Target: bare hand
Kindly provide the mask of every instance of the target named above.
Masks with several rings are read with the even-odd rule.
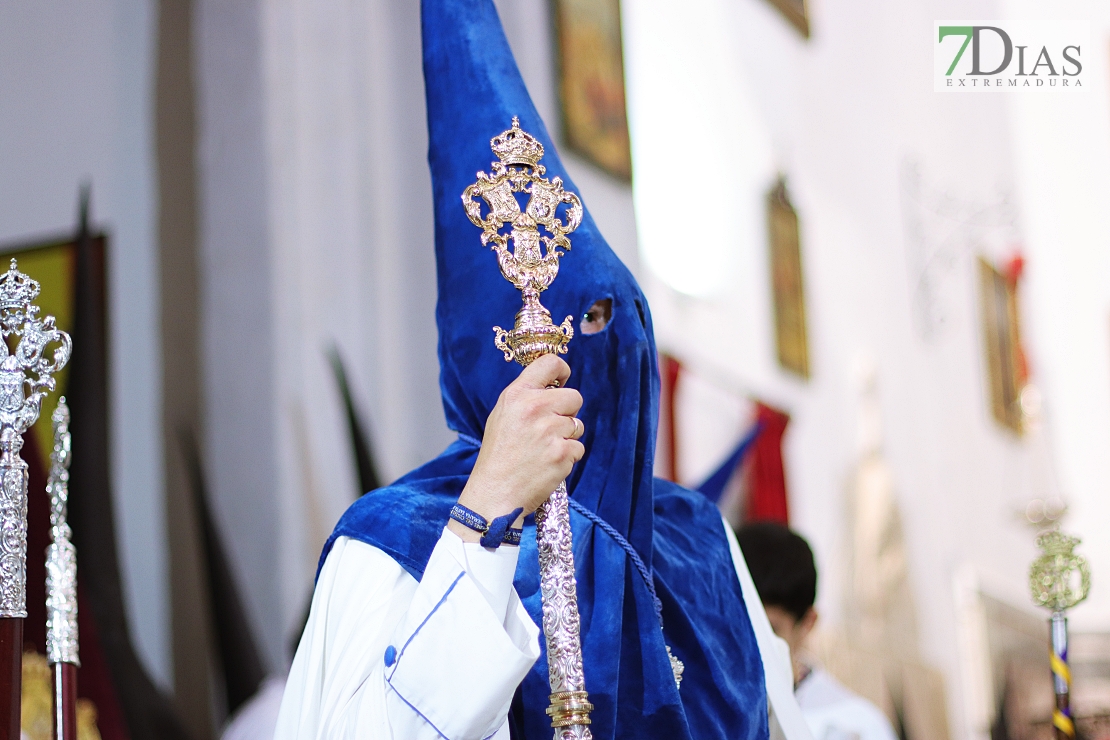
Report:
[[[584,447],[578,440],[584,430],[582,423],[574,418],[582,405],[582,398],[577,390],[561,387],[570,376],[570,369],[566,362],[554,355],[546,355],[535,360],[501,394],[487,421],[482,446],[468,482],[458,502],[489,520],[507,514],[520,506],[525,514],[533,512],[569,474],[574,463],[584,456]],[[448,527],[466,541],[477,541],[481,535],[452,520]],[[521,527],[522,516],[513,526]]]

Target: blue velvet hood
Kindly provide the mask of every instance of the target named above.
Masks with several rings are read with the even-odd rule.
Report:
[[[659,381],[650,310],[634,278],[607,245],[587,210],[552,286],[540,296],[557,323],[566,315],[581,316],[597,299],[612,299],[612,318],[605,329],[588,337],[577,333],[569,345],[570,385],[582,391],[585,454],[567,481],[574,507],[571,512],[586,681],[596,739],[767,738],[767,712],[762,665],[718,511],[705,497],[652,477]],[[348,536],[379,547],[419,579],[476,458],[485,422],[500,393],[522,370],[494,348],[492,325],[510,326],[521,303],[520,293],[501,276],[495,254],[481,244],[480,231],[468,220],[460,200],[464,189],[495,160],[489,142],[519,116],[521,128],[543,143],[548,178],[561,177],[567,190],[577,192],[524,85],[491,0],[423,0],[422,21],[430,164],[434,194],[438,297],[440,381],[447,423],[461,436],[437,458],[382,489],[365,494],[344,515],[324,549],[321,564],[338,536]],[[545,654],[520,686],[512,711],[513,736],[545,740],[553,736],[546,713],[549,692]],[[533,519],[527,519],[515,581],[517,592],[537,625],[541,624],[541,601]],[[644,579],[618,538],[623,537],[646,563],[662,608],[662,624]],[[676,688],[666,646],[686,665],[681,690]],[[604,521],[619,537],[590,519]]]

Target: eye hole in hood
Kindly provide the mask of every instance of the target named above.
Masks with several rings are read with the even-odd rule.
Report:
[[[611,298],[604,298],[594,302],[581,318],[579,330],[582,335],[590,335],[598,333],[606,328],[612,316],[612,306],[613,302]]]

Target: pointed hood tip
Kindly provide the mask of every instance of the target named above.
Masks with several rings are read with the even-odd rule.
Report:
[[[495,168],[543,166],[543,179],[581,197],[522,79],[492,0],[422,0],[423,55],[429,139],[429,161],[433,187],[438,294],[437,317],[442,390],[448,425],[460,433],[480,438],[486,419],[502,389],[517,376],[520,367],[506,362],[494,346],[493,326],[510,327],[521,306],[521,293],[502,276],[497,257],[483,241],[483,229],[470,220],[487,218],[489,199],[469,215],[463,194],[483,177],[491,178]],[[581,223],[567,232],[569,247],[558,263],[558,275],[539,298],[557,325],[566,317],[580,317],[597,299],[612,298],[617,313],[636,323],[621,331],[626,352],[640,352],[628,343],[642,343],[651,358],[642,360],[656,373],[648,305],[633,277],[606,242],[589,213],[588,204],[581,203]],[[591,337],[577,336],[571,340],[566,358],[573,368],[572,385],[591,373],[583,365]],[[516,206],[527,213],[533,194],[530,184],[504,196],[517,199]],[[551,201],[565,225],[574,200]],[[545,229],[545,250],[550,251],[557,235]],[[509,238],[510,222],[497,232]]]
[[[479,171],[488,171],[495,157],[491,149],[494,140],[517,128],[542,146],[542,162],[548,178],[560,177],[566,189],[577,191],[547,127],[534,104],[517,65],[492,0],[425,0],[422,4],[422,24],[424,48],[424,69],[429,137],[429,158],[435,191],[437,224],[446,215],[464,216],[457,199]],[[598,240],[605,243],[587,212],[587,216],[572,241]]]
[[[533,102],[519,70],[492,0],[423,0],[422,5],[423,58],[429,142],[428,159],[432,175],[435,205],[437,253],[454,252],[450,263],[439,267],[450,269],[483,256],[478,241],[479,233],[469,222],[459,200],[465,188],[475,180],[478,172],[487,171],[496,158],[491,150],[492,141],[514,129],[514,122],[541,146],[546,178],[560,178],[565,189],[579,193],[561,158],[553,138]],[[589,214],[589,204],[585,204],[585,217],[571,238],[574,249],[611,251]]]

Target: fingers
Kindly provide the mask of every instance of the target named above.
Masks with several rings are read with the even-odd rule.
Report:
[[[576,389],[566,388],[546,390],[541,398],[544,403],[549,405],[551,411],[561,416],[572,417],[578,413],[584,403],[581,395]]]
[[[576,440],[568,440],[568,444],[570,447],[572,458],[575,463],[582,459],[585,453],[585,448],[583,444]],[[567,474],[569,476],[569,470]]]
[[[523,371],[514,383],[531,388],[546,388],[554,386],[563,386],[570,376],[571,372],[569,365],[556,355],[544,355],[534,361],[527,367]]]
[[[564,435],[564,438],[570,440],[578,440],[584,435],[584,423],[576,417],[566,417],[569,424],[570,430],[568,434]]]
[[[580,440],[568,437],[557,441],[548,448],[549,460],[558,473],[558,479],[561,480],[570,475],[573,465],[581,460],[585,454],[585,447]]]

